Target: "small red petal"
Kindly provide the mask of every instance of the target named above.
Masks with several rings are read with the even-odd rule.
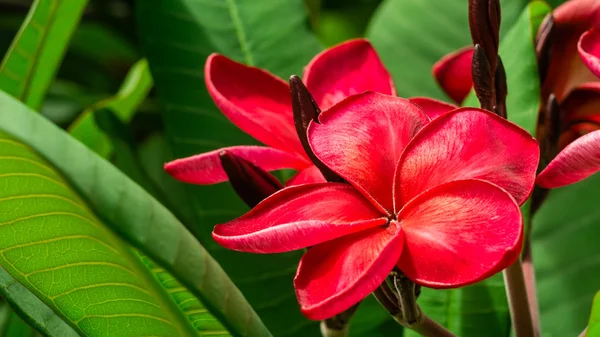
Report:
[[[205,77],[207,88],[215,103],[229,120],[241,129],[264,144],[284,151],[297,153],[304,156],[304,151],[297,136],[293,120],[288,83],[263,70],[235,62],[222,55],[212,54],[207,60],[205,71]]]
[[[260,203],[249,212],[237,219],[225,224],[214,226],[213,237],[216,242],[225,247],[234,250],[257,253],[274,253],[290,251],[311,246],[365,229],[385,224],[387,220],[358,192],[351,185],[336,183],[322,183],[300,185],[286,188],[272,195]]]
[[[349,308],[367,296],[383,282],[398,260],[402,250],[402,234],[397,223],[392,222],[386,227],[378,227],[369,229],[312,247],[306,253],[301,260],[294,283],[302,312],[310,319],[319,320],[331,317]]]
[[[537,178],[536,183],[541,186],[547,188],[555,188],[564,186],[575,183],[582,180],[599,171],[600,171],[600,131],[594,131],[583,136],[577,139],[560,152],[556,158],[541,172]]]
[[[458,104],[461,104],[468,95],[473,86],[471,67],[473,52],[473,47],[466,47],[445,56],[433,65],[432,71],[434,76],[438,83],[451,99]]]
[[[395,95],[395,90],[391,76],[385,68],[369,41],[362,39],[354,39],[328,49],[316,56],[306,67],[303,78],[304,82],[320,108],[325,110],[348,96],[368,91],[377,92],[390,95]]]
[[[408,145],[399,162],[397,170],[394,191],[396,209],[427,189],[453,180],[474,179],[487,180],[507,190],[521,204],[527,199],[532,190],[539,158],[539,148],[537,142],[522,128],[488,111],[474,108],[461,108],[445,114],[435,119],[422,129]]]
[[[314,164],[310,166],[301,170],[294,176],[286,182],[286,186],[292,186],[310,183],[322,183],[326,182],[326,181],[321,172]]]
[[[392,211],[392,187],[395,167],[404,148],[410,140],[429,120],[421,109],[407,100],[401,98],[368,92],[350,97],[322,113],[319,118],[321,124],[311,123],[308,132],[310,144],[317,157],[332,170],[360,190],[363,194],[388,211]]]
[[[458,108],[458,106],[451,104],[438,100],[426,97],[414,97],[409,99],[409,101],[417,105],[422,108],[426,115],[431,119],[437,118],[439,116],[447,112],[454,110]]]
[[[219,156],[220,151],[227,151],[250,162],[266,171],[272,171],[287,168],[298,169],[302,169],[310,165],[307,160],[293,153],[289,153],[269,147],[253,146],[234,146],[220,149],[205,153],[185,158],[175,160],[168,163],[164,166],[165,171],[178,180],[189,183],[198,184],[213,184],[229,180],[223,168]]]
[[[437,186],[423,193],[412,200],[400,211],[398,217],[404,236],[404,247],[398,266],[410,279],[424,286],[435,288],[454,288],[474,283],[495,274],[515,261],[520,253],[523,233],[522,218],[519,207],[509,194],[495,185],[479,180],[461,180]]]
[[[581,57],[583,61],[591,72],[600,78],[600,28],[594,28],[589,30],[581,36],[578,45],[578,50]]]

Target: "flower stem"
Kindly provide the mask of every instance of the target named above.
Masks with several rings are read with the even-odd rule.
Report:
[[[425,337],[457,337],[453,333],[438,323],[434,321],[423,313],[421,313],[421,322],[417,325],[410,328]]]
[[[328,326],[327,322],[324,320],[325,321],[321,321],[320,327],[321,333],[323,337],[347,337],[349,332],[348,325],[345,325],[340,329],[333,328]]]
[[[534,329],[529,303],[521,259],[519,258],[503,272],[506,290],[508,299],[511,318],[516,337],[539,337],[540,335],[539,330]]]

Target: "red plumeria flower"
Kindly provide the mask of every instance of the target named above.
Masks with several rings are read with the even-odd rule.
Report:
[[[572,184],[580,181],[599,171],[600,171],[600,130],[589,133],[577,139],[565,147],[538,176],[536,181],[538,185],[547,188],[556,188]]]
[[[550,94],[554,94],[561,107],[563,128],[559,147],[562,148],[583,134],[600,128],[600,3],[596,0],[570,0],[553,10],[554,26],[551,37],[550,61],[546,77],[542,86],[543,101],[546,101]],[[434,65],[433,72],[436,79],[445,92],[458,104],[462,103],[472,88],[471,66],[473,47],[466,47],[443,58]],[[544,34],[543,24],[537,35]]]
[[[474,108],[464,108],[445,113],[432,120],[419,107],[405,99],[369,92],[347,98],[319,115],[319,123],[311,122],[308,129],[309,142],[316,156],[348,183],[318,183],[287,187],[270,196],[246,214],[230,222],[215,227],[213,237],[220,245],[234,250],[257,253],[278,253],[310,247],[301,260],[294,282],[302,312],[311,319],[324,319],[344,311],[361,300],[379,286],[396,265],[408,278],[422,285],[437,288],[451,288],[470,284],[491,276],[515,261],[521,248],[523,229],[519,207],[528,197],[533,187],[539,155],[538,143],[521,128],[487,111]]]
[[[324,178],[305,153],[296,132],[293,120],[289,85],[281,79],[263,70],[237,63],[221,55],[213,54],[208,58],[205,69],[205,77],[208,90],[215,103],[229,120],[241,129],[267,146],[233,146],[170,162],[165,165],[165,170],[177,179],[185,182],[199,184],[212,184],[226,181],[227,177],[218,158],[218,154],[223,150],[242,158],[267,171],[289,168],[300,171],[288,184],[298,184],[306,182],[324,182]],[[392,95],[396,93],[392,80],[369,41],[357,38],[329,49],[316,56],[307,66],[304,73],[304,82],[320,108],[324,110],[350,95],[370,91]]]

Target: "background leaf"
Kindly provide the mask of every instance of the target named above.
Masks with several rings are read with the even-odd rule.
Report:
[[[99,129],[94,120],[93,115],[94,111],[101,109],[110,109],[122,122],[126,123],[130,122],[138,107],[144,100],[152,87],[152,79],[147,61],[143,58],[133,66],[128,73],[119,90],[115,96],[105,99],[89,107],[83,112],[69,128],[69,133],[74,137],[79,140],[102,157],[108,157],[112,152],[112,146],[110,141],[106,135]]]
[[[373,43],[394,79],[398,95],[402,97],[419,96],[425,96],[448,100],[436,83],[431,74],[431,68],[441,57],[462,47],[472,44],[468,23],[468,2],[464,0],[420,0],[416,1],[406,0],[385,0],[376,12],[372,19],[366,35]],[[501,31],[502,35],[510,29],[523,9],[527,4],[529,0],[501,0],[502,18]]]
[[[36,0],[31,7],[30,11],[13,42],[0,67],[0,89],[5,91],[22,101],[32,108],[37,109],[41,106],[44,97],[57,71],[71,36],[80,19],[88,0]]]
[[[600,292],[598,292],[594,298],[591,315],[590,316],[588,325],[587,330],[587,336],[592,337],[600,335]]]
[[[33,112],[4,93],[0,93],[0,129],[19,139],[40,153],[63,174],[68,177],[69,181],[86,199],[91,207],[110,229],[137,247],[146,255],[166,269],[206,305],[217,318],[236,336],[270,336],[261,321],[220,267],[174,216],[168,210],[122,173],[40,115]],[[167,308],[174,306],[173,302],[169,299]],[[158,294],[162,294],[162,289],[153,288]],[[49,250],[55,254],[60,254],[60,250]],[[145,276],[146,269],[142,267],[141,274]],[[187,318],[182,318],[187,326]],[[154,281],[148,285],[157,285]]]
[[[600,219],[600,209],[597,204],[600,193],[600,173],[571,186],[550,191],[549,195],[533,218],[532,239],[532,254],[536,275],[542,329],[547,337],[576,336],[585,328],[593,297],[598,289],[600,277],[600,251],[590,238],[598,238]]]
[[[165,124],[166,134],[176,157],[183,157],[235,144],[255,144],[256,142],[232,125],[214,105],[206,90],[203,75],[204,62],[210,53],[218,52],[247,64],[265,68],[286,79],[292,74],[299,74],[303,66],[321,49],[316,40],[309,31],[304,5],[302,0],[275,1],[265,0],[207,0],[203,1],[183,0],[145,0],[136,2],[137,15],[143,44],[155,82]],[[318,324],[302,317],[294,294],[292,281],[302,252],[271,255],[254,255],[225,250],[214,243],[210,234],[214,225],[230,220],[247,210],[228,184],[210,186],[186,186],[189,202],[195,211],[195,217],[191,228],[204,245],[219,262],[242,291],[275,336],[312,336],[318,334]]]

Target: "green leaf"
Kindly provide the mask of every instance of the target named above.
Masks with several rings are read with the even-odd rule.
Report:
[[[600,291],[595,296],[593,302],[592,309],[587,329],[587,336],[589,337],[600,336]]]
[[[550,191],[548,197],[534,216],[532,232],[532,255],[535,268],[541,319],[542,331],[548,331],[548,337],[577,336],[585,328],[593,297],[597,290],[600,278],[600,254],[596,242],[599,233],[600,213],[598,202],[600,195],[600,173],[571,186]]]
[[[507,111],[508,119],[522,127],[532,135],[536,134],[538,115],[540,108],[540,85],[537,66],[537,60],[534,42],[538,29],[544,18],[552,10],[544,1],[532,1],[526,8],[513,27],[501,42],[499,52],[506,70],[508,91],[507,102]],[[480,106],[473,90],[463,105],[467,106]]]
[[[148,334],[179,334],[186,335],[187,321],[181,326],[180,312],[169,307],[170,302],[164,294],[152,288],[158,286],[145,274],[144,267],[132,256],[129,248],[125,246],[108,231],[58,173],[33,150],[10,136],[0,132],[0,179],[5,187],[0,193],[0,207],[7,211],[0,216],[0,263],[7,272],[44,302],[80,333],[87,336],[94,335],[99,329],[108,335],[124,330],[123,336],[136,336]]]
[[[66,177],[70,183],[85,199],[104,225],[134,245],[153,260],[172,274],[210,309],[234,336],[271,336],[260,320],[221,268],[175,217],[171,213],[125,175],[47,120],[5,94],[0,92],[0,130],[12,135],[31,147],[28,151],[39,161],[34,152],[38,152]],[[90,221],[75,217],[71,220],[83,222],[77,228],[69,227],[67,222],[59,222],[54,226],[46,224],[43,231],[29,230],[30,236],[9,234],[0,236],[9,240],[32,240],[43,233],[49,235],[59,230],[88,230],[83,235],[92,236],[100,241],[95,245],[76,246],[70,250],[68,245],[45,251],[31,258],[55,263],[74,254],[97,255],[114,259],[113,263],[120,263],[119,256],[109,248],[117,249],[127,267],[132,268],[136,266],[130,252],[120,248],[119,242],[85,206],[79,207],[60,198],[66,198],[79,205],[84,204],[69,190],[65,188],[54,202],[36,204],[33,210],[40,212],[56,203]],[[133,270],[143,276],[140,280],[128,280],[132,275],[113,266],[110,273],[89,274],[85,277],[72,278],[67,282],[48,283],[26,280],[16,267],[2,264],[13,276],[52,307],[47,296],[33,286],[40,286],[52,296],[68,287],[80,287],[79,283],[95,278],[108,277],[119,277],[133,285],[126,293],[129,297],[137,296],[146,301],[154,299],[135,288],[145,288],[139,283],[149,278],[144,267]],[[168,314],[174,316],[167,319],[173,322],[181,315],[170,298],[160,302],[160,310],[133,303],[134,308],[158,311],[151,314],[162,318]],[[146,322],[127,321],[136,329],[153,329],[148,335],[160,334],[158,328],[167,329],[169,325],[160,325],[160,320],[151,321]],[[113,292],[103,292],[78,301],[101,301],[125,294],[117,289]],[[53,188],[60,189],[58,185],[36,178],[42,182],[35,185],[31,183],[15,185],[31,189]],[[70,301],[62,302],[69,311],[60,313],[78,319],[81,310]],[[24,268],[39,267],[25,260],[5,255],[0,261],[13,258]],[[155,286],[148,291],[163,296],[162,290],[152,279],[146,286]],[[98,307],[107,310],[126,310],[121,306],[104,304]],[[115,322],[105,326],[127,332]],[[180,332],[166,331],[165,336],[178,336]],[[45,173],[53,175],[54,180],[61,179],[57,173]],[[187,319],[183,317],[177,323],[185,322],[185,326],[189,325]],[[31,169],[50,171],[33,165]],[[55,259],[45,259],[45,255],[53,255]],[[16,209],[25,212],[27,207],[21,207]],[[80,327],[81,323],[76,327],[89,329],[95,326]],[[36,194],[50,194],[43,191]]]
[[[69,128],[69,133],[101,156],[106,158],[112,153],[113,149],[109,138],[99,129],[94,120],[93,115],[94,111],[102,109],[111,109],[123,122],[128,123],[132,118],[138,107],[144,100],[152,87],[152,79],[147,61],[143,59],[135,64],[130,70],[116,95],[112,97],[105,99],[87,108]]]
[[[231,145],[256,144],[254,140],[231,124],[215,106],[205,88],[203,73],[204,62],[210,53],[218,52],[251,65],[265,68],[285,79],[292,74],[299,74],[304,66],[321,48],[308,29],[306,10],[302,0],[273,1],[267,0],[240,1],[236,0],[145,0],[136,2],[141,40],[148,58],[162,108],[168,140],[176,157],[184,157]],[[210,234],[214,224],[226,222],[247,210],[228,184],[209,186],[186,186],[189,198],[188,202],[195,211],[193,229],[196,235],[227,272],[235,283],[243,292],[275,336],[312,336],[318,334],[318,324],[302,317],[293,289],[293,278],[302,252],[271,255],[253,255],[225,250],[214,243]]]
[[[367,36],[373,43],[385,64],[393,76],[398,94],[403,97],[418,96],[426,96],[448,100],[436,83],[431,74],[431,68],[441,57],[462,47],[472,44],[468,24],[468,3],[464,0],[420,0],[416,1],[400,0],[385,0],[376,12],[367,31]],[[519,15],[527,4],[529,0],[501,0],[502,16],[501,34],[505,33],[514,23]]]
[[[24,328],[21,323],[23,321],[14,315],[17,313],[22,317],[33,327],[39,331],[45,336],[68,337],[81,337],[71,326],[66,323],[51,309],[25,287],[19,283],[7,272],[0,267],[0,293],[9,304],[14,308],[14,312],[7,308],[7,316],[2,326],[2,337],[17,337],[26,336]]]
[[[214,336],[231,336],[221,323],[210,314],[203,304],[169,273],[165,270],[157,265],[147,257],[139,255],[143,262],[151,271],[155,278],[168,293],[201,336],[207,335]]]
[[[0,89],[17,98],[36,110],[41,106],[44,97],[58,69],[72,34],[80,19],[88,0],[35,0],[25,20],[13,42],[0,67]]]

